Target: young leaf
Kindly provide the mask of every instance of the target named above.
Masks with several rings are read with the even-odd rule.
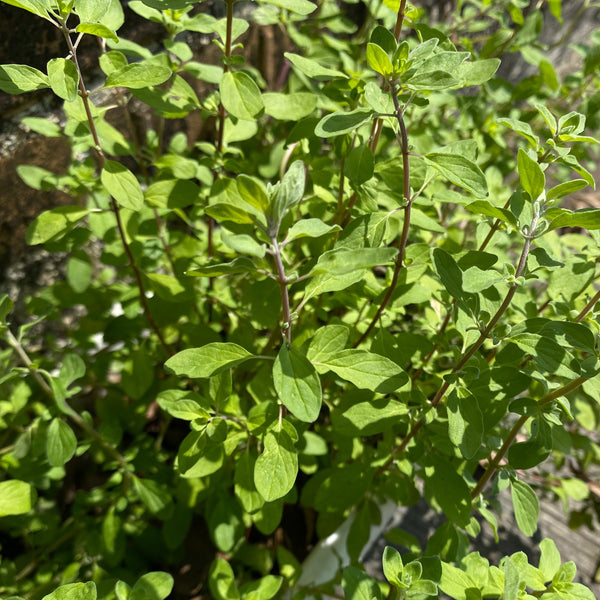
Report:
[[[314,3],[307,0],[263,0],[263,1],[304,16],[311,14],[317,7]]]
[[[77,438],[69,425],[59,418],[54,418],[51,423],[47,431],[46,450],[48,460],[51,466],[56,467],[62,466],[72,458],[77,448]]]
[[[239,600],[240,594],[236,585],[235,578],[231,565],[221,557],[218,557],[213,560],[208,577],[208,582],[211,593],[216,600]]]
[[[425,161],[433,167],[451,182],[468,191],[477,197],[482,198],[487,195],[487,184],[485,176],[479,167],[473,162],[463,156],[456,154],[449,154],[442,152],[435,152],[425,155]]]
[[[283,497],[291,490],[295,482],[298,470],[298,457],[292,441],[284,427],[279,431],[272,430],[267,432],[264,439],[264,450],[256,460],[254,472],[254,482],[256,488],[266,502],[271,502]]]
[[[230,114],[239,119],[254,120],[260,116],[264,110],[265,106],[258,87],[254,80],[247,74],[241,71],[234,72],[226,72],[223,77],[220,83],[220,95],[222,104]]]
[[[61,98],[68,101],[72,101],[77,97],[79,81],[77,69],[74,63],[70,60],[60,58],[56,58],[49,61],[47,65],[48,77],[51,87],[54,93]]]
[[[165,363],[166,370],[181,376],[193,378],[208,378],[226,369],[231,368],[253,357],[253,355],[242,347],[233,343],[224,343],[214,342],[198,348],[189,348],[182,351],[169,358]]]
[[[545,537],[540,543],[539,546],[541,553],[539,565],[539,568],[543,575],[545,583],[551,581],[560,568],[561,564],[561,556],[553,540]]]
[[[367,61],[370,67],[376,72],[387,78],[393,73],[393,65],[387,53],[378,45],[371,42],[367,44],[366,55]]]
[[[403,568],[404,568],[402,559],[398,550],[390,546],[386,546],[383,555],[383,571],[388,582],[397,587],[404,587],[402,581]]]
[[[546,195],[546,199],[549,201],[555,200],[576,192],[588,186],[588,182],[582,179],[577,179],[571,181],[565,182],[554,187],[549,190]]]
[[[139,210],[143,207],[144,197],[139,182],[133,173],[123,165],[115,161],[107,160],[105,163],[101,173],[101,181],[104,187],[120,206],[135,211]]]
[[[43,73],[37,69],[24,65],[10,64],[0,65],[0,90],[9,94],[18,94],[50,87],[50,82],[48,77]]]
[[[545,176],[538,162],[530,158],[528,154],[524,150],[520,148],[518,152],[517,165],[522,187],[529,195],[532,200],[536,200],[544,192],[545,186]]]
[[[321,408],[322,397],[319,376],[310,361],[293,346],[288,348],[284,343],[273,365],[273,376],[275,388],[282,403],[300,420],[311,423],[317,419]]]
[[[80,23],[76,28],[76,32],[81,33],[85,33],[99,37],[112,40],[116,43],[120,40],[114,31],[102,24],[96,23]]]
[[[511,488],[511,494],[516,521],[519,528],[526,536],[532,536],[537,529],[537,525],[539,516],[539,501],[533,489],[526,483],[513,479],[510,484]]]
[[[96,584],[92,581],[84,583],[80,582],[61,585],[48,595],[44,596],[42,600],[96,600],[97,596],[97,591]]]
[[[305,167],[302,161],[296,159],[291,165],[283,177],[278,187],[274,198],[272,198],[269,208],[269,214],[271,222],[277,231],[282,220],[289,210],[298,205],[302,200],[304,193],[306,182]]]
[[[109,74],[104,85],[105,88],[118,87],[125,87],[133,89],[144,88],[159,85],[167,81],[171,77],[172,73],[171,69],[162,65],[142,62],[129,64]]]
[[[35,489],[29,483],[22,481],[13,479],[0,482],[0,517],[24,514],[31,510],[35,502],[36,496]]]

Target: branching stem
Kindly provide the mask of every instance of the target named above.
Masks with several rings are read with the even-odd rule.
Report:
[[[283,332],[287,345],[291,344],[291,317],[289,296],[288,289],[288,281],[282,259],[281,249],[275,235],[271,237],[272,253],[275,261],[277,272],[277,280],[280,286],[282,306],[283,316]]]
[[[403,116],[403,112],[400,106],[398,98],[398,90],[396,85],[392,85],[392,95],[396,112],[396,116],[399,126],[399,140],[401,147],[403,166],[403,195],[406,201],[404,208],[404,212],[403,227],[398,247],[399,251],[396,261],[392,280],[384,297],[369,325],[355,345],[356,346],[360,345],[368,336],[380,318],[383,312],[389,303],[398,282],[400,274],[404,266],[404,261],[410,225],[411,211],[413,199],[410,192],[410,170],[408,146],[408,136],[406,127]]]

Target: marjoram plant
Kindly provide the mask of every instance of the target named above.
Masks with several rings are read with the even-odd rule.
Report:
[[[250,7],[185,0],[131,0],[124,11],[119,0],[4,0],[45,20],[63,33],[65,53],[50,60],[45,72],[26,65],[0,65],[0,91],[14,95],[49,88],[63,103],[60,123],[28,115],[22,126],[70,142],[73,160],[64,174],[25,164],[18,171],[28,186],[65,191],[73,201],[40,214],[28,228],[27,243],[65,254],[65,275],[26,300],[33,320],[15,320],[11,298],[1,298],[0,457],[0,597],[38,600],[135,600],[200,597],[227,600],[340,597],[350,600],[500,599],[594,600],[592,591],[576,581],[575,563],[563,562],[552,539],[543,539],[535,566],[520,550],[493,565],[471,547],[483,526],[497,533],[496,496],[510,487],[516,525],[528,537],[537,531],[540,492],[578,501],[578,522],[592,521],[599,508],[592,476],[600,461],[600,391],[598,277],[600,209],[574,209],[572,194],[591,186],[596,139],[585,132],[598,126],[600,34],[577,46],[582,64],[562,76],[548,59],[540,34],[544,21],[557,28],[563,17],[561,0],[458,0],[449,21],[435,24],[424,7],[401,0],[369,1],[357,26],[335,0],[258,0]],[[422,498],[445,519],[425,544],[398,528],[388,533],[381,578],[364,570],[364,549],[386,503],[410,507]],[[118,34],[130,10],[161,28],[161,43],[144,47]],[[345,523],[347,535],[332,568],[309,571],[306,556]],[[514,83],[499,77],[500,56],[521,55],[534,73]],[[100,49],[97,72],[81,71],[80,40],[92,36]],[[244,45],[248,28],[272,42],[258,58]],[[185,128],[190,115],[207,125],[198,139]],[[53,335],[64,314],[72,314],[76,324]],[[580,15],[597,3],[585,0]]]

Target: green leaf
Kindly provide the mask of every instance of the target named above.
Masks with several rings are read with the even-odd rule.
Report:
[[[347,156],[344,169],[344,173],[353,184],[357,185],[361,185],[367,182],[374,175],[374,160],[373,153],[367,145],[362,145],[353,149]]]
[[[441,562],[442,574],[439,584],[441,590],[450,597],[459,600],[472,600],[472,598],[478,598],[481,596],[473,595],[468,591],[472,589],[477,590],[479,587],[472,577],[462,570],[449,563]]]
[[[89,23],[80,23],[76,28],[76,32],[88,34],[106,39],[110,39],[116,43],[119,39],[115,32],[106,26],[102,24],[96,23]]]
[[[173,578],[169,573],[163,572],[150,572],[141,576],[135,583],[131,591],[130,600],[164,600],[169,596],[173,588],[174,582]]]
[[[94,582],[80,583],[81,582],[62,585],[60,586],[51,593],[43,597],[42,600],[96,600],[97,594],[96,584]]]
[[[267,575],[259,579],[247,582],[240,589],[243,600],[269,600],[277,594],[283,582],[283,576]]]
[[[159,514],[171,504],[171,496],[157,481],[150,479],[142,479],[132,475],[135,490],[143,503],[153,515]]]
[[[394,547],[386,546],[384,550],[382,561],[383,565],[383,572],[389,583],[397,587],[404,587],[402,581],[402,576],[404,567],[400,553]]]
[[[351,437],[371,436],[388,431],[395,425],[402,421],[401,417],[409,413],[407,405],[390,398],[382,398],[375,400],[370,399],[362,402],[356,402],[353,397],[344,397],[338,406],[331,410],[331,419],[335,430],[338,434]]]
[[[467,459],[473,458],[479,450],[483,441],[484,427],[484,421],[482,413],[475,397],[467,392],[460,393],[455,388],[447,399],[448,425],[449,439],[454,445],[458,447],[463,457]]]
[[[471,212],[488,216],[502,221],[516,227],[517,223],[517,219],[510,210],[494,206],[490,203],[484,200],[479,200],[465,205],[465,208]]]
[[[425,469],[426,476],[425,483],[425,492],[427,497],[434,499],[441,508],[449,520],[463,527],[469,523],[472,504],[469,487],[456,468],[455,464],[432,455],[428,460]]]
[[[256,460],[255,455],[249,452],[245,452],[240,455],[235,468],[234,481],[234,492],[245,512],[252,514],[260,510],[264,504],[264,500],[256,489],[254,482],[254,472]]]
[[[312,13],[317,7],[314,3],[307,0],[260,0],[263,2],[277,6],[304,16]]]
[[[217,600],[239,600],[240,595],[236,585],[235,578],[231,565],[221,557],[216,557],[211,564],[208,580],[210,590],[213,596]]]
[[[110,9],[111,0],[74,0],[74,8],[82,23],[96,23],[100,22]]]
[[[562,198],[578,191],[588,186],[588,182],[582,179],[578,179],[562,183],[552,188],[547,192],[546,197],[547,201],[551,201]]]
[[[408,89],[415,91],[430,91],[441,90],[456,86],[461,82],[448,72],[437,70],[438,71],[422,72],[418,71],[408,79],[403,82]]]
[[[157,398],[157,402],[161,409],[166,412],[171,416],[175,418],[191,421],[197,419],[208,419],[210,416],[207,406],[202,406],[200,396],[191,392],[180,390],[171,389],[162,391]]]
[[[503,594],[503,599],[510,600],[517,600],[519,596],[519,590],[520,576],[519,571],[511,559],[511,557],[506,557],[504,560],[504,578],[505,580]]]
[[[296,54],[287,52],[283,55],[291,62],[292,66],[305,75],[311,78],[321,81],[327,81],[338,77],[347,78],[347,77],[343,72],[325,67],[324,67],[314,60],[306,58]]]
[[[539,568],[542,573],[545,582],[550,582],[561,567],[561,556],[553,540],[549,538],[545,538],[540,542],[539,546],[541,554],[539,564]]]
[[[316,264],[311,271],[311,275],[326,274],[339,276],[349,272],[361,269],[368,269],[373,267],[392,263],[398,252],[397,248],[363,248],[358,250],[348,250],[344,249],[327,251],[320,256]]]
[[[529,469],[540,464],[550,455],[553,446],[552,435],[550,427],[543,418],[538,418],[533,421],[531,428],[531,435],[530,439],[526,441],[513,443],[509,449],[508,454],[508,459],[510,466],[516,469]]]
[[[390,58],[386,51],[377,44],[369,42],[367,45],[366,54],[367,61],[371,69],[387,78],[393,73],[393,66]]]
[[[510,481],[511,490],[511,494],[516,521],[519,528],[526,536],[532,536],[537,529],[537,525],[539,516],[539,501],[533,489],[526,483],[514,479]]]
[[[256,179],[242,174],[236,180],[237,188],[239,193],[243,200],[252,206],[263,212],[269,207],[269,198],[267,195],[264,185]]]
[[[357,568],[352,566],[346,566],[342,572],[342,586],[344,593],[345,600],[381,600],[381,593],[376,580]]]
[[[501,61],[497,58],[490,58],[471,62],[471,61],[462,63],[457,70],[457,76],[463,86],[481,85],[491,79],[499,68]],[[500,120],[499,118],[496,122]]]
[[[21,120],[22,124],[34,131],[46,137],[60,137],[62,134],[62,130],[60,125],[44,118],[36,117],[26,117]]]
[[[331,356],[336,354],[344,349],[349,336],[349,328],[343,325],[327,325],[318,329],[312,337],[310,344],[307,351],[307,358],[313,363],[318,362]]]
[[[104,85],[105,88],[118,87],[125,87],[133,89],[139,89],[159,85],[165,82],[172,76],[172,70],[165,66],[148,62],[131,63],[109,74]]]
[[[432,252],[433,264],[437,273],[450,295],[459,300],[463,295],[462,272],[452,256],[447,252],[440,248],[435,248]]]
[[[520,148],[518,154],[517,165],[522,187],[529,195],[532,200],[536,200],[544,192],[545,186],[545,176],[538,162],[530,158],[528,154],[524,150]]]
[[[198,348],[189,348],[174,355],[164,363],[167,370],[180,376],[195,378],[207,378],[240,364],[254,356],[242,347],[234,343],[226,343],[214,342]]]
[[[254,120],[259,117],[263,113],[265,106],[258,87],[254,80],[247,74],[241,71],[223,73],[223,77],[220,83],[220,93],[221,101],[224,107],[230,114],[239,119]]]
[[[358,108],[352,111],[343,111],[335,112],[325,116],[320,120],[315,128],[315,135],[326,138],[342,135],[348,133],[353,132],[359,127],[373,118],[374,111],[368,108]]]
[[[279,93],[269,92],[262,95],[265,109],[265,113],[279,120],[293,121],[297,121],[311,114],[317,106],[318,95],[306,92]]]
[[[62,206],[42,213],[29,225],[26,235],[26,242],[31,245],[39,244],[58,239],[73,229],[76,224],[89,213],[89,209],[78,206]]]
[[[582,209],[575,211],[562,214],[553,219],[550,223],[549,227],[549,231],[563,227],[580,227],[589,230],[595,230],[600,229],[600,210],[592,209]]]
[[[507,118],[500,118],[496,120],[498,124],[504,125],[528,140],[533,147],[537,149],[539,145],[539,138],[533,131],[529,123],[524,122],[517,119]]]
[[[149,186],[144,193],[144,197],[147,204],[152,207],[159,208],[181,208],[192,205],[197,203],[200,197],[200,188],[193,181],[178,179],[166,179],[156,181]]]
[[[0,90],[6,93],[14,95],[50,87],[50,82],[48,77],[43,73],[37,69],[26,65],[10,64],[0,65]]]
[[[0,482],[0,517],[24,514],[30,511],[35,502],[36,498],[35,489],[28,482],[13,479]]]
[[[318,238],[333,232],[341,231],[341,227],[338,225],[328,225],[318,218],[307,218],[296,222],[287,232],[285,240],[286,244],[296,239],[299,239],[307,237],[314,238]]]
[[[306,181],[305,168],[304,164],[301,160],[297,160],[292,163],[279,184],[274,199],[273,197],[269,209],[270,221],[275,224],[275,233],[279,228],[279,224],[284,217],[290,210],[301,202],[304,194]]]
[[[264,439],[264,450],[256,460],[254,472],[254,481],[256,489],[267,502],[271,502],[283,497],[291,490],[295,482],[298,469],[298,459],[296,450],[290,437],[285,429],[278,431],[268,431]]]
[[[425,160],[448,180],[458,186],[468,191],[477,197],[481,198],[487,196],[487,183],[484,175],[480,168],[476,164],[465,157],[457,154],[450,154],[443,152],[436,152],[425,155]]]
[[[77,69],[74,63],[70,60],[60,58],[56,58],[49,61],[47,65],[48,78],[52,89],[55,94],[61,98],[68,101],[72,101],[77,97],[79,81]]]
[[[136,211],[140,210],[143,206],[144,198],[139,182],[133,173],[123,165],[115,161],[107,160],[104,165],[101,174],[101,181],[103,185],[109,193],[121,207]]]
[[[69,259],[67,265],[67,269],[66,273],[68,282],[71,288],[77,293],[83,293],[89,286],[91,282],[93,270],[93,265],[88,255],[84,251],[79,251],[73,253]]]
[[[463,290],[468,293],[478,293],[487,289],[493,285],[504,280],[505,279],[504,275],[492,270],[482,270],[475,266],[473,266],[465,270],[462,274]]]
[[[3,0],[6,4],[14,6],[25,10],[38,16],[50,21],[51,19],[49,15],[44,0]]]
[[[256,266],[250,258],[242,256],[234,259],[230,262],[211,265],[197,266],[193,269],[186,271],[186,275],[202,277],[215,277],[225,275],[238,274],[252,272],[256,270]]]
[[[343,379],[352,383],[360,389],[368,389],[372,391],[385,394],[394,391],[405,384],[408,380],[407,374],[395,363],[386,357],[359,349],[346,349],[333,356],[326,357],[315,364],[321,372],[332,371]]]
[[[48,460],[51,466],[56,467],[61,467],[72,458],[75,453],[77,446],[77,438],[69,425],[59,418],[54,418],[51,423],[47,431],[46,452]]]
[[[275,388],[280,400],[296,418],[309,423],[314,422],[319,416],[322,400],[321,386],[318,374],[310,361],[293,346],[288,348],[284,343],[273,365],[273,376]]]

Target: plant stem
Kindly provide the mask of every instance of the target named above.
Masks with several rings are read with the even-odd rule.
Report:
[[[110,201],[112,211],[115,216],[120,238],[132,269],[139,292],[140,302],[145,316],[150,326],[157,336],[162,346],[169,356],[173,356],[174,352],[166,342],[151,314],[147,301],[141,273],[136,264],[124,231],[118,206],[114,198],[111,197]],[[89,100],[89,94],[85,86],[83,79],[83,75],[77,59],[77,53],[70,37],[69,31],[66,25],[66,21],[61,22],[61,29],[68,45],[72,60],[77,70],[79,87],[81,96],[95,148],[98,160],[98,165],[101,171],[106,162],[106,158],[101,147],[96,127],[91,111]]]
[[[95,430],[64,400],[57,399],[52,388],[44,379],[41,374],[36,368],[20,342],[7,327],[6,336],[9,344],[16,352],[24,366],[29,370],[47,396],[53,400],[57,407],[98,443],[101,447],[117,461],[121,469],[127,474],[128,472],[128,464],[120,453],[103,439],[99,433]]]
[[[471,497],[473,500],[478,497],[483,490],[488,481],[492,478],[501,462],[520,430],[530,417],[523,414],[512,427],[501,448],[489,462],[487,468],[475,487],[471,492]],[[543,397],[538,403],[540,407],[560,397],[569,393],[577,388],[588,379],[584,377],[580,377],[557,389]]]
[[[288,281],[282,259],[281,250],[275,235],[271,237],[272,252],[275,260],[277,272],[277,280],[280,286],[282,304],[283,318],[283,330],[285,339],[288,346],[291,344],[291,317],[288,287]]]
[[[401,108],[398,99],[398,90],[396,86],[392,85],[392,94],[400,133],[399,138],[401,147],[403,166],[403,196],[407,202],[404,208],[404,214],[403,227],[398,248],[399,252],[395,264],[392,280],[385,295],[369,325],[358,341],[356,342],[355,347],[361,344],[368,336],[380,318],[383,312],[389,303],[399,280],[400,273],[404,267],[404,260],[410,226],[411,210],[413,200],[410,191],[410,169],[408,147],[408,135]]]
[[[581,311],[578,315],[575,320],[577,322],[581,322],[585,317],[592,309],[595,305],[600,299],[600,291],[598,291],[593,297],[586,305]]]
[[[489,335],[491,331],[508,308],[515,294],[518,287],[518,282],[513,282],[501,305],[482,332],[479,337],[453,368],[451,374],[458,373],[480,348]],[[395,455],[404,451],[410,442],[424,425],[424,417],[422,416],[413,425],[401,443],[391,452],[389,460],[383,468],[385,468],[391,464]],[[515,279],[521,276],[525,269],[528,255],[530,250],[533,239],[530,235],[525,237],[525,243],[523,247],[515,273]],[[444,381],[431,401],[430,408],[436,410],[451,385],[449,381]],[[535,214],[530,227],[529,232],[534,232],[540,215]]]
[[[398,10],[397,19],[394,32],[394,36],[397,42],[398,42],[402,28],[405,15],[406,0],[401,0],[400,5]]]

